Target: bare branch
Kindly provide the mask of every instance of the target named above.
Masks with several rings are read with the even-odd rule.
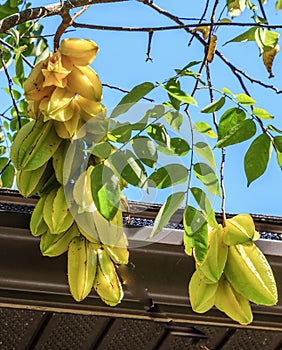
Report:
[[[0,33],[6,33],[10,29],[19,24],[32,20],[56,15],[60,15],[67,12],[71,9],[79,7],[101,3],[111,3],[116,2],[131,1],[129,0],[68,0],[63,3],[59,2],[57,3],[39,7],[27,9],[23,11],[9,16],[5,18],[0,21]]]
[[[148,46],[146,56],[147,54],[146,62],[149,61],[153,62],[151,61],[153,61],[151,55],[151,46],[153,35],[154,32],[152,30],[150,33],[149,31],[148,42]]]
[[[12,100],[13,106],[15,109],[17,116],[17,117],[19,128],[21,128],[21,123],[20,114],[17,105],[14,95],[13,90],[13,82],[9,74],[5,61],[3,56],[3,52],[1,50],[0,52],[0,57],[3,68],[8,82],[8,86],[10,95]]]

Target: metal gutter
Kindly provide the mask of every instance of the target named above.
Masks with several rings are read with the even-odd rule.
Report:
[[[125,225],[125,230],[129,238],[131,264],[127,267],[120,267],[119,272],[125,281],[125,297],[121,304],[115,308],[111,308],[102,303],[93,291],[82,303],[76,303],[72,298],[69,292],[67,282],[66,259],[65,255],[55,258],[43,257],[39,250],[39,240],[31,235],[29,231],[30,213],[23,213],[0,210],[0,307],[25,308],[82,314],[99,315],[122,318],[142,319],[147,320],[152,319],[159,322],[176,322],[242,328],[216,309],[211,310],[203,315],[194,313],[189,304],[187,289],[188,282],[194,270],[194,262],[192,258],[184,254],[182,243],[183,231],[174,229],[165,229],[154,239],[143,244],[150,231],[150,227],[140,227]],[[282,241],[259,240],[257,244],[266,255],[276,277],[280,299],[278,305],[271,307],[253,305],[254,321],[247,329],[258,329],[282,331]],[[0,202],[15,205],[35,206],[36,199],[24,199],[15,193],[4,194],[0,192]],[[257,220],[265,231],[272,227],[277,231],[281,232],[281,219],[277,218],[264,220],[260,216]],[[156,214],[156,207],[144,208],[143,204],[131,204],[147,217]]]

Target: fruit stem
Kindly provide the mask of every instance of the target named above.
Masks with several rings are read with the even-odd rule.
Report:
[[[58,27],[54,37],[54,51],[55,53],[58,49],[60,40],[61,37],[68,27],[72,26],[75,19],[88,9],[91,5],[85,5],[83,8],[78,11],[71,17],[69,13],[69,9],[67,8],[62,7],[60,14],[62,18],[62,22],[61,23]]]

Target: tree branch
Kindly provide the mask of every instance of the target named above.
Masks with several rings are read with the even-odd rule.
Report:
[[[57,3],[39,7],[27,9],[23,11],[9,16],[5,18],[0,21],[0,33],[4,33],[15,26],[28,21],[56,15],[60,15],[63,13],[65,13],[71,9],[79,7],[101,3],[108,3],[129,1],[131,0],[68,0],[63,3],[59,2]]]

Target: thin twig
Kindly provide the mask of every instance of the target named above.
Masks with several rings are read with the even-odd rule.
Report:
[[[116,86],[111,85],[106,83],[102,83],[102,86],[107,87],[111,89],[114,89],[124,93],[129,93],[129,90],[124,89]],[[141,98],[150,102],[155,102],[155,100],[145,97]]]
[[[16,102],[13,91],[13,82],[10,76],[6,65],[5,60],[3,56],[3,53],[0,49],[0,55],[3,68],[8,82],[8,87],[10,95],[12,100],[13,106],[15,109],[17,116],[17,117],[19,128],[21,128],[21,122],[20,115]]]
[[[222,221],[224,226],[224,224],[226,219],[225,204],[226,198],[226,194],[224,182],[224,173],[225,161],[226,153],[224,148],[221,148],[221,155],[220,174],[220,178],[221,198],[221,205]],[[212,103],[214,101],[212,84],[211,81],[210,69],[209,68],[209,64],[207,61],[206,66],[206,70],[208,86],[210,98],[210,102]],[[213,123],[217,131],[218,129],[218,124],[215,111],[212,113],[213,117]]]
[[[185,114],[186,113],[188,119],[190,131],[191,133],[191,149],[190,160],[187,183],[186,196],[185,206],[187,206],[189,202],[189,191],[191,183],[192,177],[192,172],[194,157],[194,132],[192,119],[189,111],[187,107],[185,110]]]
[[[266,22],[267,25],[268,23],[268,22],[266,14],[262,3],[261,0],[258,0],[259,6],[262,13],[262,15],[264,19]]]
[[[209,0],[207,0],[205,6],[204,10],[198,24],[199,26],[202,23],[206,15],[208,8],[209,4]],[[193,35],[190,40],[188,44],[189,47],[191,45],[194,38],[194,35]],[[179,19],[181,19],[180,17]]]
[[[151,45],[154,31],[153,33],[152,31],[148,33],[148,45],[146,55],[147,55],[146,62],[149,61],[153,62],[151,61],[153,61],[151,55]]]

